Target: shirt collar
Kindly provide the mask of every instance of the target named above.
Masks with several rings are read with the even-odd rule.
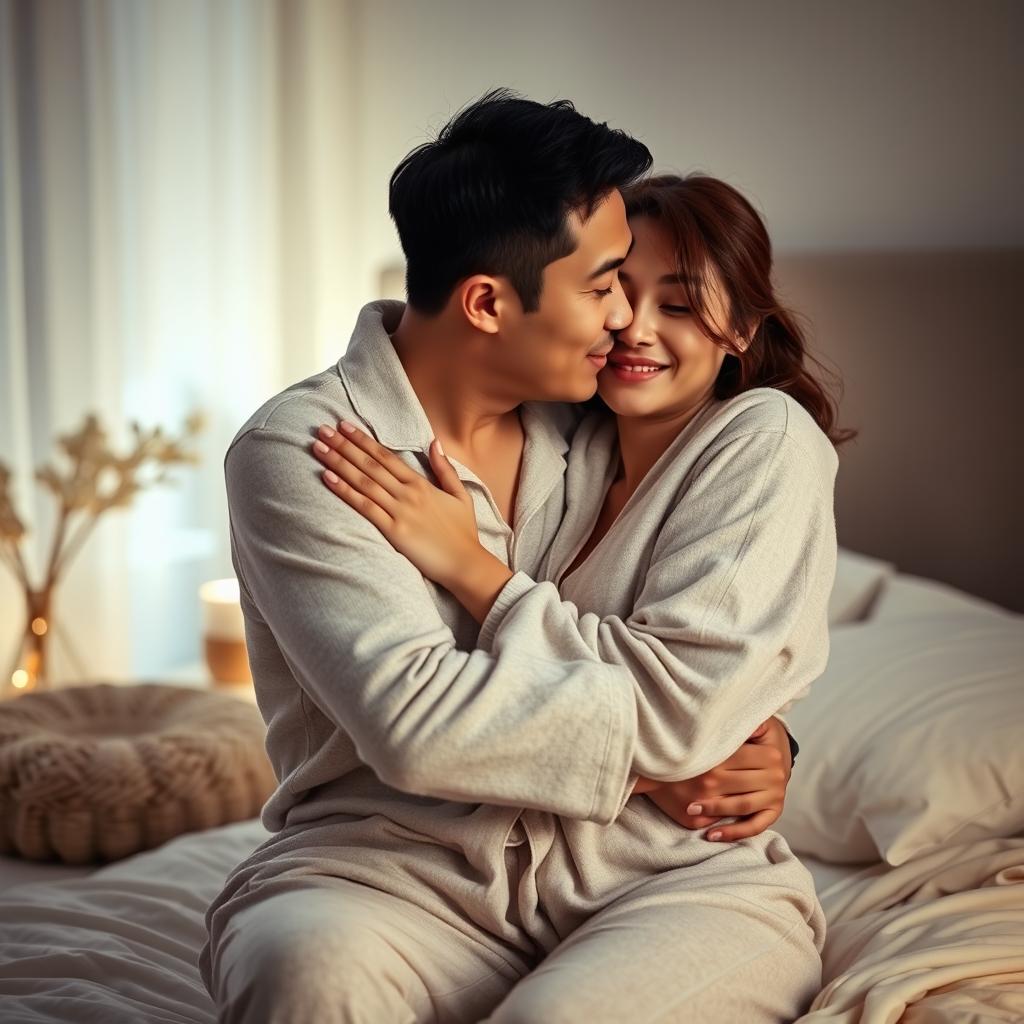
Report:
[[[347,351],[338,361],[337,368],[356,413],[371,430],[379,443],[393,450],[417,451],[426,454],[435,434],[388,335],[397,328],[406,304],[397,300],[383,299],[368,303],[360,311]],[[523,457],[552,463],[551,468],[564,472],[569,430],[580,416],[562,403],[526,402],[520,408],[527,446]]]

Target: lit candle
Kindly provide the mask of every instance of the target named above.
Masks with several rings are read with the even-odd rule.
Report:
[[[244,620],[240,604],[239,583],[234,577],[205,582],[198,588],[202,607],[202,624],[205,660],[213,679],[219,683],[251,682],[245,641]]]

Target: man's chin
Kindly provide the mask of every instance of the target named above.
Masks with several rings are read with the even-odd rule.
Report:
[[[598,385],[596,377],[591,380],[582,382],[573,392],[558,400],[566,402],[575,403],[584,402],[590,399],[596,395],[598,390]]]
[[[545,381],[543,389],[539,386],[530,400],[541,401],[571,403],[585,402],[591,398],[597,393],[598,387],[596,376],[588,376],[583,378],[560,380],[552,387],[553,382],[549,379]]]

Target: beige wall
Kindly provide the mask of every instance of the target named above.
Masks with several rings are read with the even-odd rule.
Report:
[[[1019,43],[1024,36],[1024,4],[1013,0],[860,0],[718,0],[516,0],[360,0],[354,6],[359,111],[354,146],[360,214],[356,238],[367,265],[364,292],[372,291],[379,267],[400,253],[387,211],[387,180],[398,161],[461,106],[494,85],[512,86],[541,101],[568,96],[585,113],[635,134],[651,147],[658,168],[683,172],[701,168],[738,186],[765,212],[777,250],[862,250],[1024,246],[1024,206],[1019,199],[1024,173],[1024,151],[1017,128],[1024,76]]]

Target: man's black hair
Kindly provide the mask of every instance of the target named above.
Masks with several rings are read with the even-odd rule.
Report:
[[[479,273],[507,277],[528,313],[539,308],[544,266],[573,252],[577,244],[566,218],[575,209],[586,219],[603,196],[634,181],[649,169],[653,158],[645,145],[622,132],[584,117],[568,99],[545,104],[523,98],[507,89],[494,89],[460,111],[439,132],[437,138],[418,147],[404,158],[390,178],[389,211],[396,224],[406,259],[406,285],[409,305],[426,315],[440,313],[460,279]]]

